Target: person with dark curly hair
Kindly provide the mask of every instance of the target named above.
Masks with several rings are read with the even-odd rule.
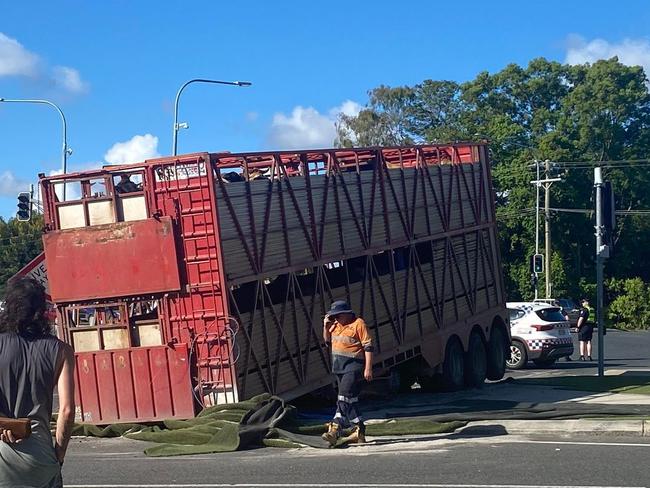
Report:
[[[62,486],[61,469],[70,437],[74,416],[74,356],[72,348],[52,335],[46,312],[45,289],[33,279],[23,278],[11,281],[8,285],[3,309],[0,313],[0,416],[14,419],[27,417],[31,422],[31,436],[17,440],[12,430],[0,429],[0,487],[26,487],[57,488]],[[58,389],[59,411],[54,442],[50,430],[55,385]]]

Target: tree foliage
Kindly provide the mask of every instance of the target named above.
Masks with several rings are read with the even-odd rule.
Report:
[[[624,66],[616,58],[583,65],[566,65],[540,58],[523,67],[512,63],[494,75],[484,71],[466,83],[426,80],[414,86],[392,87],[382,86],[369,92],[369,102],[357,117],[344,117],[340,119],[338,143],[343,146],[387,145],[443,141],[488,139],[490,144],[504,276],[509,299],[532,298],[533,292],[530,284],[529,257],[534,251],[535,221],[535,190],[532,184],[534,161],[566,162],[641,159],[650,157],[650,99],[646,75],[641,67]],[[588,296],[595,278],[594,214],[554,212],[551,216],[552,242],[552,283],[554,296]],[[607,273],[617,278],[638,278],[650,282],[650,267],[644,264],[644,250],[650,248],[650,218],[645,216],[619,218],[616,253],[607,266]],[[593,209],[593,171],[585,165],[551,164],[550,177],[561,176],[563,182],[552,185],[551,208]],[[606,169],[603,176],[613,182],[619,209],[650,209],[650,166],[640,164],[636,167]],[[540,243],[543,250],[543,231],[540,231]]]
[[[27,222],[21,222],[14,218],[12,218],[7,221],[0,218],[0,300],[4,297],[7,280],[11,278],[14,274],[42,252],[43,248],[41,239],[43,224],[43,218],[39,215],[33,215],[31,221]]]
[[[644,281],[638,278],[619,280],[610,280],[608,288],[610,292],[616,297],[611,301],[608,312],[608,318],[615,324],[617,328],[626,329],[650,329],[650,288]]]

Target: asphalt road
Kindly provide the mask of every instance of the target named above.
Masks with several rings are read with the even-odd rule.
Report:
[[[632,371],[637,370],[650,372],[650,331],[627,332],[614,329],[608,329],[604,341],[605,371],[622,370]],[[552,368],[538,368],[531,361],[525,369],[514,371],[508,371],[507,375],[515,377],[535,377],[553,375],[564,375],[568,374],[575,375],[586,375],[597,374],[598,345],[597,330],[594,330],[594,339],[592,343],[592,362],[578,362],[579,354],[578,340],[576,334],[572,334],[574,342],[573,362],[566,362],[562,359],[556,362]]]
[[[381,439],[366,446],[356,446],[341,450],[302,449],[298,450],[264,449],[222,454],[165,458],[148,458],[141,452],[147,444],[125,439],[73,439],[64,469],[66,485],[74,488],[108,486],[153,487],[203,487],[238,486],[279,487],[388,486],[417,488],[451,486],[469,488],[604,486],[650,486],[650,437],[621,438],[617,437],[521,437],[503,434],[498,429],[487,432],[470,427],[459,433],[410,439]],[[609,330],[606,339],[606,370],[650,370],[650,332],[624,332]],[[596,363],[559,362],[552,368],[540,369],[531,364],[527,369],[507,372],[508,376],[521,377],[596,373]]]
[[[143,443],[121,439],[92,439],[74,440],[63,471],[66,486],[72,488],[105,486],[160,487],[256,486],[287,487],[297,486],[312,487],[342,486],[421,487],[455,486],[495,488],[518,486],[552,486],[556,487],[603,486],[648,487],[650,482],[650,439],[641,437],[633,438],[558,438],[540,437],[530,438],[507,435],[482,435],[471,428],[459,433],[410,439],[382,440],[370,445],[338,450],[303,449],[287,450],[270,448],[233,453],[167,458],[146,458],[142,453]]]

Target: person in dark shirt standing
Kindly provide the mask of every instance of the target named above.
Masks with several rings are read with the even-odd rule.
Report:
[[[118,194],[131,193],[136,192],[141,190],[138,185],[130,180],[130,175],[126,174],[122,174],[120,177],[120,181],[115,187],[115,189]]]
[[[581,304],[580,313],[577,324],[580,353],[580,360],[583,361],[587,360],[592,361],[591,354],[592,350],[593,322],[589,321],[590,313],[588,299],[582,299]]]
[[[0,429],[0,487],[62,488],[61,470],[70,438],[75,413],[74,392],[74,353],[71,347],[51,334],[51,328],[48,321],[44,287],[30,278],[22,278],[11,282],[8,286],[4,308],[0,313],[0,416],[12,419],[27,418],[31,421],[31,436],[18,440],[10,429]],[[52,416],[54,387],[58,389],[59,409],[54,440],[51,431],[50,423]]]
[[[336,376],[338,388],[337,407],[333,421],[328,424],[328,431],[322,436],[333,447],[341,435],[342,429],[351,425],[354,429],[348,441],[361,443],[365,442],[365,427],[360,413],[358,409],[359,394],[361,390],[363,380],[372,381],[372,357],[373,349],[372,340],[368,332],[365,322],[354,314],[347,302],[343,301],[335,301],[325,316],[323,330],[323,336],[326,343],[331,344],[332,354],[332,371]]]

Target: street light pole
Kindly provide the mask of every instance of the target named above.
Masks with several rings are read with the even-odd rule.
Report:
[[[538,255],[539,253],[539,206],[540,188],[541,184],[539,183],[540,179],[540,167],[539,160],[535,160],[536,166],[536,181],[538,182],[536,185],[536,215],[535,238],[535,254]],[[537,301],[538,297],[537,274],[534,269],[533,271],[535,274],[535,282],[534,299]]]
[[[207,83],[214,84],[231,85],[244,87],[251,86],[252,82],[242,81],[225,81],[206,79],[193,79],[184,83],[179,89],[176,95],[174,107],[173,143],[172,150],[172,155],[177,156],[177,143],[178,131],[181,127],[178,122],[178,111],[180,96],[184,89],[189,85],[193,83]],[[187,128],[187,123],[182,127]]]
[[[545,268],[545,294],[547,299],[551,297],[551,240],[550,213],[550,189],[551,183],[548,183],[545,189],[545,262],[544,260]],[[550,161],[546,158],[545,165],[545,178],[548,179],[550,175]]]
[[[61,117],[63,131],[62,152],[62,170],[65,175],[67,169],[67,156],[72,152],[67,143],[67,125],[64,113],[59,106],[52,102],[47,100],[37,99],[10,99],[0,98],[0,102],[13,103],[22,103],[45,104],[55,108]],[[64,182],[63,189],[63,199],[65,202],[66,194],[66,186]]]

